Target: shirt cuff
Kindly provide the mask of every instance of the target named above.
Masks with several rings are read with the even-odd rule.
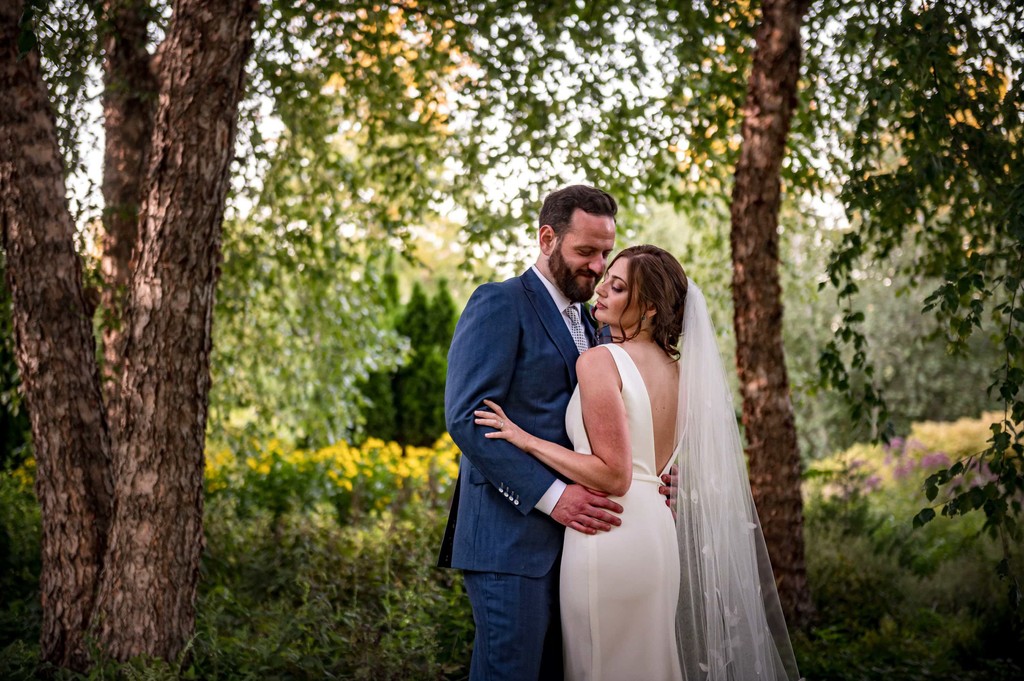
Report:
[[[561,496],[566,489],[567,485],[563,480],[556,479],[536,504],[534,508],[550,516]]]

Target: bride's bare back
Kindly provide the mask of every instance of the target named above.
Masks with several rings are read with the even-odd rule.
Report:
[[[663,470],[674,452],[678,437],[676,429],[679,371],[678,363],[671,358],[656,344],[650,341],[632,340],[622,344],[637,368],[647,389],[652,411],[652,421],[654,433],[655,461],[658,471]]]

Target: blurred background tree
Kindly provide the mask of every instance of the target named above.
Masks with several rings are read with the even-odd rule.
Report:
[[[424,447],[433,445],[446,431],[443,402],[447,364],[447,355],[458,316],[456,305],[445,280],[441,279],[433,296],[428,298],[419,282],[415,282],[407,302],[393,312],[394,330],[408,341],[409,349],[403,364],[392,372],[375,372],[359,387],[365,402],[360,441],[370,437],[399,443],[402,447],[411,446]],[[397,296],[396,286],[392,286],[390,296]],[[386,279],[395,282],[394,274],[389,274]]]
[[[839,3],[836,15],[818,18],[817,58],[832,65],[828,97],[814,102],[832,114],[825,138],[841,140],[841,147],[826,156],[841,181],[841,198],[850,224],[826,268],[845,312],[819,362],[824,380],[852,396],[850,416],[869,425],[873,435],[885,438],[895,433],[888,396],[880,385],[888,381],[869,360],[868,344],[885,342],[865,332],[866,315],[857,301],[864,269],[890,268],[897,285],[925,291],[923,312],[933,312],[926,337],[945,337],[947,350],[979,363],[988,359],[989,389],[981,404],[995,400],[1002,414],[993,424],[988,447],[972,453],[926,478],[929,505],[914,518],[919,525],[935,517],[937,508],[950,517],[977,510],[985,515],[985,529],[1001,537],[1005,549],[999,572],[1010,579],[1017,603],[1022,602],[1024,575],[1009,569],[1022,539],[1019,524],[1024,487],[1024,376],[1020,324],[1024,319],[1024,159],[1019,142],[1024,134],[1024,90],[1019,73],[1024,39],[1024,10],[1018,2],[882,3]],[[983,463],[997,474],[980,488],[967,489],[958,483],[962,471]],[[978,331],[988,337],[971,343]],[[969,354],[981,346],[983,355]]]

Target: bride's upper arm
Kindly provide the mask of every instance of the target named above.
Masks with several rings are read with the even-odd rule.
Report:
[[[609,350],[598,346],[582,354],[577,363],[577,369],[584,423],[593,454],[600,457],[608,466],[627,476],[631,475],[631,450],[625,406],[621,394],[622,385],[616,364]]]

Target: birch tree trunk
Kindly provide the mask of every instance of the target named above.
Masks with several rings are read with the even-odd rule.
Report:
[[[780,171],[795,103],[801,56],[800,28],[809,0],[765,0],[762,4],[762,22],[756,34],[756,45],[744,111],[741,154],[737,166],[731,205],[734,319],[736,338],[736,359],[742,398],[751,485],[778,584],[780,599],[790,625],[805,624],[812,608],[807,582],[804,554],[800,459],[782,340],[783,313],[779,277],[779,241]]]

